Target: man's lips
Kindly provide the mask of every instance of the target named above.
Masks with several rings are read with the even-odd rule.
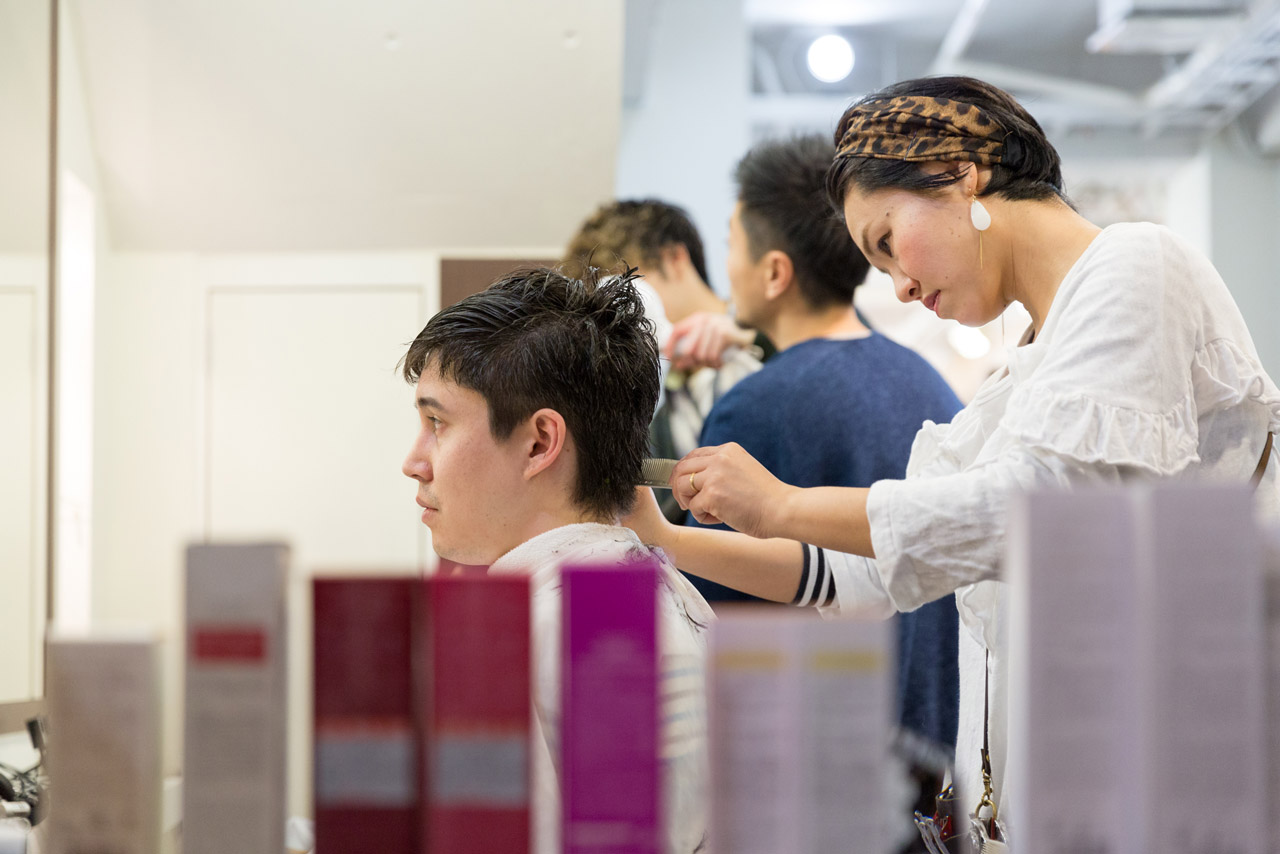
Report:
[[[923,299],[924,306],[928,309],[936,312],[936,307],[940,297],[940,291],[936,291]]]

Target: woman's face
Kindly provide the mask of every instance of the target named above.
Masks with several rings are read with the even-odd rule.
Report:
[[[1000,278],[993,238],[994,227],[983,234],[982,260],[979,256],[979,233],[970,222],[970,205],[977,180],[976,171],[971,167],[963,179],[932,194],[889,188],[866,192],[854,186],[845,198],[844,211],[849,233],[873,266],[892,277],[898,298],[904,302],[917,300],[940,317],[953,319],[967,326],[980,326],[999,316],[1008,302],[1000,294]],[[954,164],[925,164],[928,172],[954,168]]]

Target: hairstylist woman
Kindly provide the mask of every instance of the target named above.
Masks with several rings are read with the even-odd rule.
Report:
[[[1004,586],[999,579],[1008,496],[1020,489],[1180,476],[1246,482],[1259,466],[1270,433],[1280,428],[1280,391],[1263,370],[1238,307],[1210,263],[1175,234],[1152,224],[1118,224],[1099,230],[1065,201],[1058,156],[1033,118],[1002,90],[968,78],[931,78],[897,84],[850,107],[839,123],[828,187],[852,237],[873,264],[893,277],[898,298],[969,326],[985,325],[1016,300],[1030,312],[1032,325],[1004,371],[990,378],[949,426],[926,423],[916,437],[905,481],[881,481],[868,489],[796,488],[778,481],[735,444],[695,450],[678,464],[671,480],[677,499],[700,521],[722,521],[744,534],[666,526],[646,500],[627,522],[671,554],[679,568],[761,596],[845,614],[889,616],[955,591],[960,613],[961,704],[955,775],[966,813],[982,794],[980,755],[987,707],[996,805],[1010,800],[1005,788],[1007,667]],[[1276,470],[1270,466],[1257,493],[1265,511],[1277,511]]]

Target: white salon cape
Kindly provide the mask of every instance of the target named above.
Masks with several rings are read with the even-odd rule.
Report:
[[[956,591],[961,621],[959,655],[961,691],[955,777],[967,814],[981,795],[980,749],[983,743],[985,667],[989,668],[990,736],[996,803],[1016,832],[1018,794],[1005,787],[1008,708],[1007,586],[997,579],[1005,545],[1006,502],[1013,491],[1068,485],[1115,483],[1148,477],[1184,477],[1217,482],[1246,483],[1256,468],[1269,431],[1280,431],[1280,391],[1262,368],[1239,308],[1206,258],[1166,228],[1132,222],[1110,226],[1101,232],[1064,278],[1035,341],[1011,351],[1008,369],[991,377],[949,425],[926,424],[915,439],[905,480],[878,482],[869,491],[868,508],[875,559],[829,553],[838,596],[826,612],[887,617]],[[1277,462],[1273,458],[1256,493],[1260,513],[1274,518],[1278,509]]]
[[[649,556],[659,563],[661,585],[658,596],[661,712],[660,749],[667,854],[691,854],[703,845],[707,827],[707,757],[705,692],[706,632],[715,616],[699,592],[658,552],[643,546],[631,529],[599,524],[574,524],[547,531],[512,550],[489,567],[489,574],[525,574],[531,577],[533,619],[534,701],[533,787],[535,851],[539,854],[560,854],[559,740],[561,715],[560,710],[561,566],[615,563]]]

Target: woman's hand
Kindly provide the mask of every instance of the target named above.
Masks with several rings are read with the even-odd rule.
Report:
[[[670,542],[669,535],[674,526],[670,524],[663,514],[651,487],[637,487],[635,503],[631,512],[621,518],[620,523],[633,530],[644,544],[659,547],[669,550]]]
[[[753,343],[756,334],[740,327],[727,315],[710,312],[695,312],[674,325],[666,345],[665,352],[675,370],[693,371],[703,367],[722,367],[724,353],[731,347],[746,347]]]
[[[681,460],[673,471],[671,482],[676,498],[681,507],[689,510],[700,524],[724,523],[734,529],[758,538],[776,536],[778,514],[789,495],[798,489],[778,480],[737,443],[696,449]]]

